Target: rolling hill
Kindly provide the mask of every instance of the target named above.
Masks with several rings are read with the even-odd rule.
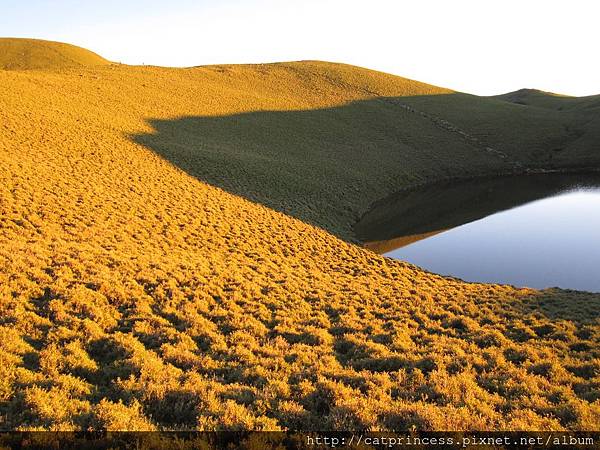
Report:
[[[554,289],[541,291],[496,285],[473,284],[429,273],[411,265],[384,258],[354,244],[353,225],[374,201],[407,186],[443,179],[540,170],[599,168],[597,109],[560,110],[511,103],[505,99],[477,97],[349,65],[312,61],[254,65],[223,65],[180,69],[102,64],[55,65],[2,52],[2,66],[19,70],[0,70],[0,429],[78,429],[140,430],[161,429],[416,429],[433,430],[597,429],[600,424],[600,295]],[[30,55],[45,54],[48,44],[31,41]]]
[[[83,48],[68,44],[50,41],[35,39],[13,38],[0,38],[0,69],[9,70],[61,69],[61,68],[105,65],[110,63],[107,60],[92,52]]]
[[[517,91],[512,92],[496,96],[490,97],[518,104],[543,108],[559,110],[587,110],[600,108],[600,95],[589,96],[585,97],[574,97],[551,93],[533,89],[522,89]]]

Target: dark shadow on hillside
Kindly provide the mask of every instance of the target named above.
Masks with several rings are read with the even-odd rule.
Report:
[[[148,120],[156,132],[131,136],[134,141],[149,148],[176,166],[202,181],[324,229],[345,239],[352,238],[351,227],[373,202],[407,186],[442,179],[520,172],[532,161],[539,166],[549,162],[548,156],[539,150],[547,140],[569,139],[558,126],[553,136],[546,121],[554,126],[558,119],[549,112],[540,118],[540,128],[531,129],[529,139],[541,144],[518,155],[522,162],[501,147],[511,148],[509,140],[516,135],[510,118],[519,106],[462,94],[449,94],[416,97],[378,98],[354,102],[331,108],[288,111],[261,111],[222,116],[183,117],[173,120]],[[494,116],[498,136],[491,136],[489,130],[480,134],[467,119],[460,127],[440,116],[441,111],[452,117],[479,116],[482,110]],[[489,143],[505,139],[507,146]],[[503,130],[503,121],[510,122],[510,130]],[[519,114],[530,114],[521,109]]]

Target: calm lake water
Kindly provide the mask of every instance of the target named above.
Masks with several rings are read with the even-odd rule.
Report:
[[[410,262],[436,273],[455,276],[468,281],[501,283],[538,288],[557,287],[600,292],[600,175],[567,175],[547,174],[468,181],[461,183],[443,183],[400,193],[378,203],[357,225],[356,231],[367,247],[390,257]]]

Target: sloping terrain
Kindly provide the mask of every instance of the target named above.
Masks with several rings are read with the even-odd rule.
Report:
[[[9,70],[54,69],[70,67],[92,66],[105,65],[110,63],[108,61],[96,54],[86,49],[72,45],[63,43],[34,39],[12,38],[0,38],[0,69]]]
[[[549,167],[565,167],[582,164],[592,167],[597,166],[593,159],[600,151],[600,95],[581,97],[572,97],[549,93],[533,89],[523,89],[514,92],[494,97],[489,97],[521,106],[522,112],[527,116],[534,110],[538,110],[529,117],[539,117],[549,111],[556,111],[565,120],[562,125],[557,125],[554,131],[549,133],[546,139],[538,140],[535,155]],[[537,123],[526,120],[522,122],[527,126],[535,127]],[[526,145],[532,145],[528,141]],[[520,128],[515,129],[520,132]]]
[[[565,166],[598,165],[598,149],[577,147],[577,139],[585,139],[589,117],[562,111],[541,111],[495,99],[483,99],[364,69],[320,62],[174,69],[109,65],[46,70],[0,71],[0,429],[153,429],[157,428],[320,429],[597,429],[600,424],[600,295],[557,290],[544,291],[468,283],[431,274],[410,265],[384,258],[341,239],[352,240],[351,226],[373,201],[405,186],[442,178],[503,172],[548,165],[546,140],[562,141]],[[566,124],[584,132],[572,142]]]
[[[491,97],[489,98],[494,98],[518,104],[543,108],[561,110],[577,110],[596,109],[600,108],[600,95],[589,96],[585,97],[574,97],[556,94],[533,89],[523,89],[516,91]]]

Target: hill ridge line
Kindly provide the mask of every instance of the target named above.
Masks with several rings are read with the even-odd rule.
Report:
[[[410,113],[416,113],[433,123],[438,129],[459,135],[460,138],[474,145],[481,150],[493,156],[501,159],[506,163],[512,166],[514,170],[522,171],[525,165],[515,158],[511,158],[508,154],[483,142],[478,138],[469,133],[445,119],[425,112],[407,104],[402,102],[396,98],[391,98],[369,89],[352,83],[348,83],[338,79],[334,79],[330,76],[324,73],[317,74],[330,83],[335,86],[341,86],[360,91],[375,98],[380,101],[399,106]],[[292,70],[300,75],[300,71],[294,69]]]

